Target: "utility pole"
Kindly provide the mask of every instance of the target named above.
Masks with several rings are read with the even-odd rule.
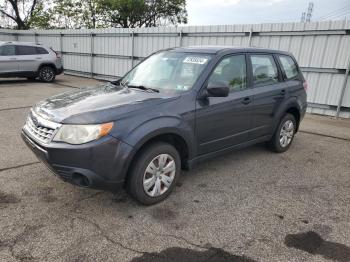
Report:
[[[306,22],[310,22],[311,20],[312,15],[314,6],[314,3],[312,2],[309,3],[307,14],[306,17]]]
[[[314,3],[313,2],[309,2],[309,3],[308,7],[307,12],[302,12],[301,21],[302,22],[310,22],[311,20],[314,7]]]

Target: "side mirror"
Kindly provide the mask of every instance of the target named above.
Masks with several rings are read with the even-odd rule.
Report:
[[[229,93],[230,89],[228,85],[222,82],[211,82],[213,83],[209,83],[207,87],[207,96],[212,97],[227,97]]]

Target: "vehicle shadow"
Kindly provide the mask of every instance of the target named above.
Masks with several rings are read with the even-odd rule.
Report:
[[[0,78],[0,85],[2,84],[6,85],[4,84],[23,84],[38,83],[36,82],[40,83],[40,81],[36,80],[30,80],[23,78]]]

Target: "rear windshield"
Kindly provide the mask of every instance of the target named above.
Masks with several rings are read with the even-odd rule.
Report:
[[[162,51],[151,56],[137,66],[122,79],[122,83],[125,83],[129,85],[143,86],[160,90],[171,90],[180,92],[190,90],[205,67],[206,67],[212,56],[207,54],[189,53],[169,51]]]

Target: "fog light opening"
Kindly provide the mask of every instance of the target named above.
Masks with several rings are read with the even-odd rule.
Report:
[[[77,173],[74,173],[72,177],[73,182],[77,185],[83,187],[89,187],[90,183],[89,179],[85,176],[81,174]]]

